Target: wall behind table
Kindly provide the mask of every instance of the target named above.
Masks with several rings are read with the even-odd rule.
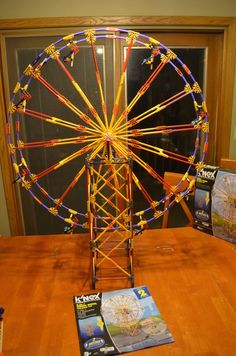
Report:
[[[7,211],[6,206],[6,202],[4,192],[3,184],[2,180],[1,167],[0,168],[0,236],[2,235],[6,236],[10,235],[10,229],[9,224]]]
[[[146,1],[140,0],[119,0],[115,1],[107,0],[92,0],[88,1],[74,0],[67,1],[61,0],[43,0],[39,1],[27,0],[22,0],[18,2],[14,0],[0,0],[0,18],[23,18],[46,17],[81,16],[134,16],[138,15],[145,16],[227,16],[236,16],[236,4],[235,0],[185,0],[178,1],[174,0],[162,1],[164,0],[150,0]]]
[[[176,16],[228,16],[232,17],[236,16],[236,0],[183,0],[179,1],[173,0],[166,1],[160,0],[151,0],[147,1],[139,0],[132,1],[123,0],[113,1],[109,0],[91,1],[71,0],[67,2],[63,0],[43,0],[39,1],[25,0],[18,2],[14,0],[0,0],[0,18],[3,19],[49,17],[84,16]],[[0,172],[0,234],[10,234],[9,224],[8,220],[3,187],[1,171]],[[234,96],[234,106],[232,118],[232,130],[230,148],[230,158],[236,159],[236,86],[235,84]],[[235,82],[236,84],[236,73],[235,75]]]

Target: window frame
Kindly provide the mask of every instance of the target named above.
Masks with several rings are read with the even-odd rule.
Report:
[[[140,16],[136,17],[79,17],[57,18],[15,19],[6,19],[0,20],[0,95],[0,139],[1,165],[9,222],[12,235],[23,235],[23,225],[17,188],[12,183],[14,179],[14,174],[11,168],[5,131],[5,125],[9,99],[8,90],[8,80],[6,68],[5,47],[5,39],[7,36],[36,35],[50,34],[69,33],[78,28],[112,26],[130,28],[138,31],[147,30],[151,31],[156,29],[170,32],[181,31],[188,33],[210,33],[214,32],[221,33],[223,37],[222,67],[217,70],[222,70],[221,77],[221,81],[218,88],[220,95],[217,105],[218,111],[217,127],[215,128],[216,146],[214,164],[219,164],[222,157],[228,158],[229,156],[233,102],[234,76],[236,53],[236,18],[228,17],[179,17]]]

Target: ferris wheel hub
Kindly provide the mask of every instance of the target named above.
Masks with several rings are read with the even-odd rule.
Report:
[[[110,131],[108,131],[104,133],[103,137],[106,142],[112,142],[113,141],[115,137],[113,133]]]

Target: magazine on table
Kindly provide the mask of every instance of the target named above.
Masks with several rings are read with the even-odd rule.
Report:
[[[134,288],[125,289],[101,293],[98,292],[85,295],[80,295],[73,298],[81,351],[81,355],[85,356],[100,355],[114,355],[146,348],[163,344],[173,342],[174,340],[153,299],[146,286],[142,286]]]

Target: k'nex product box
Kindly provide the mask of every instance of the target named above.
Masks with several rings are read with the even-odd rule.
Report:
[[[217,176],[212,192],[212,207],[211,211],[212,215],[212,228],[214,236],[218,237],[233,243],[236,243],[236,171],[230,170],[218,170]]]
[[[206,165],[199,171],[196,181],[196,187],[194,201],[194,220],[193,227],[200,230],[213,235],[212,222],[212,216],[211,212],[212,200],[212,190],[215,182],[219,167]]]

